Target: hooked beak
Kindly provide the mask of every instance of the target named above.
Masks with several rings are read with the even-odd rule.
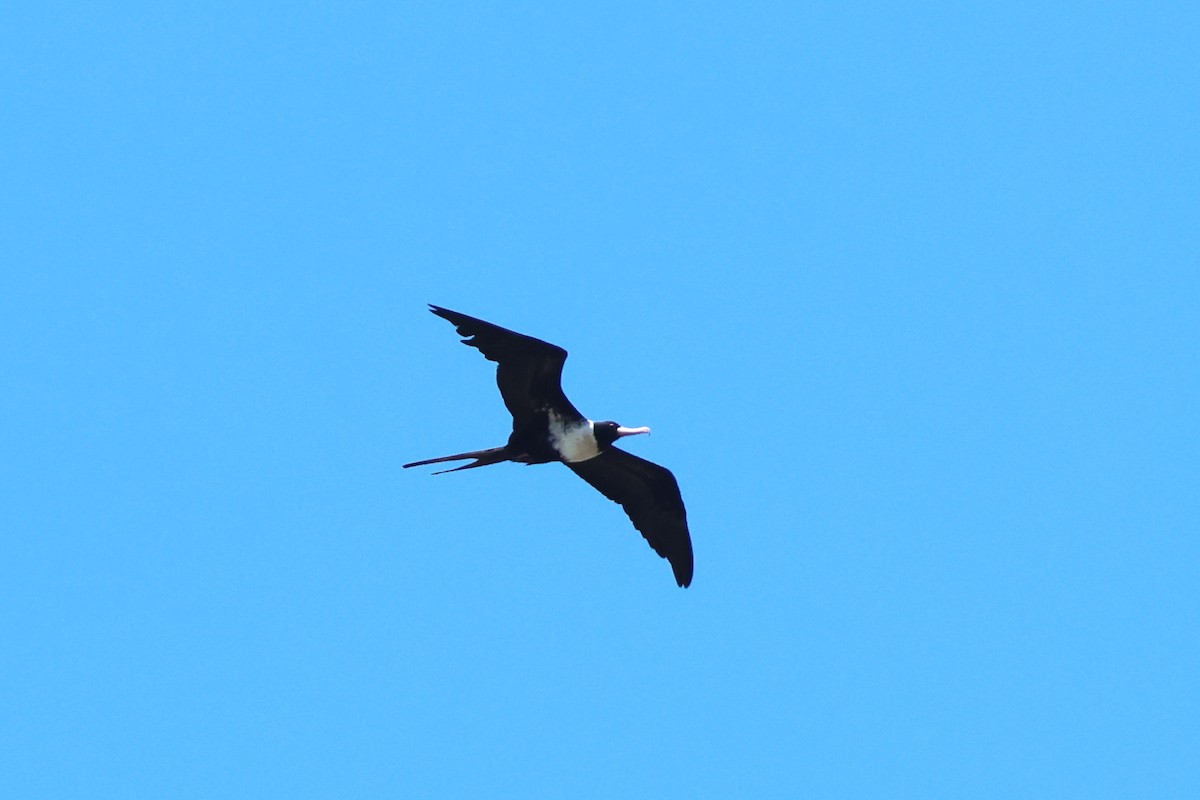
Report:
[[[641,427],[631,428],[618,426],[617,431],[617,438],[638,434],[650,434],[652,430],[648,427]]]

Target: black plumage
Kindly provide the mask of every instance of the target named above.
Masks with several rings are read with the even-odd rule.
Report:
[[[531,464],[561,461],[605,496],[620,505],[656,553],[670,562],[678,586],[690,586],[693,574],[693,556],[684,503],[672,472],[614,446],[614,441],[624,436],[649,432],[649,428],[625,428],[612,421],[594,422],[583,416],[566,397],[561,386],[561,373],[568,353],[560,347],[445,308],[431,305],[431,312],[451,322],[467,344],[497,364],[497,385],[513,420],[513,430],[504,446],[409,463],[404,468],[472,458],[472,463],[445,471],[452,472],[508,461]]]

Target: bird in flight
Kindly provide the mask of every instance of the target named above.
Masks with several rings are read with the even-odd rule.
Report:
[[[613,446],[618,438],[650,432],[648,427],[628,428],[611,421],[593,421],[583,416],[565,396],[560,382],[567,351],[557,346],[433,304],[430,312],[452,323],[465,344],[479,350],[486,359],[497,363],[497,383],[503,400],[513,418],[513,430],[505,445],[404,464],[404,468],[469,459],[473,462],[433,474],[459,471],[509,461],[527,464],[561,462],[609,499],[621,505],[633,524],[657,554],[669,561],[679,587],[689,587],[693,576],[693,554],[684,505],[676,479],[669,470]]]

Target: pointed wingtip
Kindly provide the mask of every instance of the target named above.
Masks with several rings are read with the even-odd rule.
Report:
[[[673,554],[669,557],[664,554],[663,557],[668,559],[678,586],[682,588],[688,588],[692,582],[694,571],[694,562],[692,553],[689,547],[686,553],[677,553]]]

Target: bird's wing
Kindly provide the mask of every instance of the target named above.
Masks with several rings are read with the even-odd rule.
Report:
[[[551,407],[582,417],[566,398],[561,386],[561,374],[568,351],[550,343],[512,331],[476,318],[431,304],[431,312],[451,322],[461,336],[467,337],[462,342],[476,348],[489,360],[497,363],[497,383],[506,406],[516,421],[540,409]]]
[[[567,466],[609,499],[621,505],[634,525],[656,553],[670,562],[679,587],[689,586],[693,576],[693,552],[686,519],[686,511],[676,480],[670,470],[615,447],[609,447],[598,456],[581,462],[568,462]]]

